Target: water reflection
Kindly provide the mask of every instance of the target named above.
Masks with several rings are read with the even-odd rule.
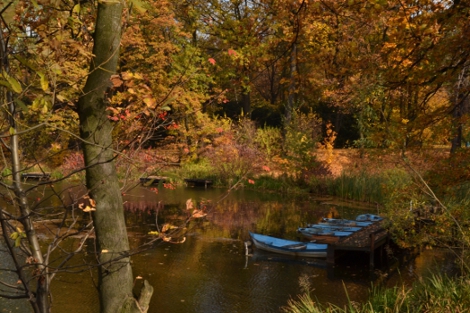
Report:
[[[131,246],[135,248],[151,239],[147,232],[156,229],[156,224],[171,223],[180,226],[187,220],[186,200],[190,198],[198,205],[204,203],[207,216],[202,219],[193,220],[182,230],[187,239],[184,244],[159,243],[141,254],[132,257],[134,275],[148,279],[155,290],[148,313],[205,313],[234,312],[253,313],[278,312],[289,300],[302,292],[299,280],[309,281],[311,295],[323,303],[329,302],[339,305],[346,304],[346,289],[351,300],[360,301],[366,299],[371,283],[367,255],[360,254],[350,257],[357,262],[341,263],[334,267],[327,266],[324,260],[292,258],[254,250],[250,256],[246,256],[244,242],[249,240],[248,232],[252,231],[292,239],[298,239],[297,227],[315,222],[332,211],[332,206],[310,199],[294,199],[275,194],[253,192],[246,190],[236,190],[227,195],[224,190],[183,188],[172,190],[158,189],[158,193],[149,188],[137,187],[124,196]],[[53,312],[82,313],[99,311],[98,298],[94,284],[95,274],[86,271],[79,274],[61,274],[53,284],[54,305]],[[346,219],[365,212],[363,210],[336,206],[335,211]],[[414,263],[414,270],[425,268],[424,264],[419,267],[419,257]],[[89,254],[80,256],[86,261],[91,261]],[[90,253],[94,249],[90,241]]]

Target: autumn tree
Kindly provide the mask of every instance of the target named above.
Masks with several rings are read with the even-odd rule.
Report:
[[[99,284],[101,312],[142,312],[147,310],[153,289],[150,285],[145,284],[139,300],[135,299],[133,293],[133,283],[134,279],[130,263],[128,238],[124,216],[124,211],[121,192],[114,164],[115,152],[112,148],[112,125],[108,117],[107,109],[109,105],[108,94],[111,87],[111,77],[116,71],[118,64],[121,39],[122,16],[124,3],[120,1],[103,1],[98,4],[98,8],[94,36],[93,57],[90,68],[90,72],[77,106],[80,119],[80,134],[83,141],[83,147],[86,169],[87,188],[96,206],[93,216],[93,220],[97,238],[97,242],[99,269]]]
[[[1,184],[12,193],[11,202],[13,207],[18,208],[18,213],[2,208],[0,217],[4,242],[12,258],[20,284],[1,295],[8,298],[25,298],[29,300],[34,311],[44,313],[50,311],[50,283],[56,274],[66,269],[66,263],[80,251],[93,228],[90,223],[80,228],[78,224],[80,210],[64,210],[58,214],[61,221],[56,232],[44,251],[37,239],[34,222],[49,215],[36,201],[32,206],[27,194],[44,183],[63,200],[50,182],[41,183],[25,191],[20,174],[29,168],[22,165],[24,160],[20,155],[22,139],[39,130],[49,134],[77,139],[74,128],[64,127],[63,121],[67,114],[59,114],[67,111],[73,121],[75,101],[79,94],[78,109],[81,124],[80,128],[87,172],[88,203],[79,207],[87,213],[99,209],[93,219],[99,251],[96,265],[83,264],[83,270],[96,266],[100,268],[100,300],[102,312],[142,312],[147,310],[153,288],[146,283],[139,299],[135,299],[133,293],[133,278],[129,260],[130,253],[124,221],[122,199],[113,161],[117,151],[112,149],[112,127],[107,109],[112,73],[116,71],[121,37],[123,2],[105,2],[98,3],[96,21],[93,6],[65,3],[55,9],[35,3],[9,3],[2,9],[3,27],[1,40],[3,113],[3,126],[10,141],[2,155],[10,157],[10,161],[4,160],[4,178],[11,177],[11,185],[5,179]],[[73,234],[83,234],[83,238],[76,250],[70,251],[57,266],[51,267],[50,254]],[[40,168],[48,156],[55,155],[57,151],[50,149],[48,155],[31,149],[25,156]],[[53,141],[35,142],[42,146],[54,145]],[[56,150],[67,149],[68,143],[66,139]],[[90,73],[85,65],[91,61]],[[91,44],[91,30],[95,44]],[[65,49],[61,49],[60,44],[66,44]],[[80,83],[86,78],[85,87]],[[93,45],[93,58],[90,50]]]

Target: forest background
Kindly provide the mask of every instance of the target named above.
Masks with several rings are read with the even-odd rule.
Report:
[[[51,173],[54,181],[85,179],[90,190],[90,159],[83,156],[84,147],[93,146],[84,134],[84,99],[96,90],[84,84],[93,74],[103,71],[109,74],[103,94],[103,119],[96,129],[110,129],[106,151],[113,156],[100,163],[115,163],[123,194],[141,177],[164,176],[169,180],[163,187],[173,188],[188,178],[210,178],[219,186],[280,190],[289,194],[303,192],[332,195],[372,203],[390,218],[396,242],[405,247],[421,244],[467,245],[468,159],[469,126],[470,4],[466,1],[390,1],[384,0],[312,1],[237,1],[148,1],[134,0],[124,3],[116,38],[122,35],[119,54],[113,50],[108,59],[116,57],[117,67],[108,70],[96,63],[98,12],[116,1],[21,1],[1,1],[2,110],[2,185],[15,193],[4,196],[21,207],[27,199],[17,185],[19,174],[29,172]],[[35,215],[27,214],[16,218],[4,210],[1,221],[13,222],[11,231],[3,234],[5,238],[14,237],[19,246],[24,232],[13,225]],[[415,233],[416,212],[433,217],[419,234]],[[94,212],[95,200],[84,208]],[[41,204],[38,199],[31,202],[33,210]]]

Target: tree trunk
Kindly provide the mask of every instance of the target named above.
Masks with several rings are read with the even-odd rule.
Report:
[[[251,115],[251,93],[249,90],[245,89],[244,90],[241,96],[242,100],[241,98],[242,105],[243,115],[244,116],[249,118]]]
[[[453,137],[451,140],[451,153],[453,153],[462,146],[463,132],[462,117],[468,113],[469,107],[468,103],[469,101],[468,97],[469,97],[467,89],[468,88],[469,80],[467,73],[467,69],[468,68],[464,67],[460,74],[456,85],[454,99],[454,108],[452,112],[453,128]]]
[[[285,109],[285,120],[284,122],[286,130],[288,128],[291,122],[292,118],[292,114],[294,107],[296,83],[296,70],[297,72],[296,59],[297,47],[296,43],[293,43],[290,59],[290,75],[289,92],[287,101]]]
[[[144,284],[143,299],[142,303],[138,303],[132,294],[133,284],[133,275],[128,254],[129,246],[124,216],[122,197],[116,171],[113,160],[114,154],[112,148],[112,125],[107,117],[108,113],[106,109],[109,105],[107,99],[107,93],[111,85],[110,78],[116,71],[118,62],[121,33],[121,20],[123,5],[122,1],[99,1],[94,38],[93,58],[86,84],[78,103],[78,112],[80,120],[80,134],[84,141],[83,146],[86,169],[86,181],[90,196],[96,203],[96,211],[92,213],[96,235],[99,266],[99,286],[101,313],[134,312],[146,312],[153,289],[148,283]]]
[[[32,221],[32,214],[27,197],[21,182],[21,172],[19,140],[17,133],[17,112],[12,92],[7,90],[5,96],[8,109],[8,118],[11,136],[10,139],[10,146],[12,173],[12,184],[11,188],[15,195],[15,204],[19,209],[21,218],[19,220],[23,227],[25,232],[28,244],[28,256],[33,257],[33,264],[37,270],[36,275],[36,292],[31,292],[26,277],[25,268],[18,259],[16,253],[13,249],[9,251],[14,262],[19,279],[23,285],[29,297],[28,299],[34,312],[39,313],[46,313],[50,312],[49,292],[49,281],[48,270],[44,263],[44,260],[40,245]],[[0,35],[0,58],[1,62],[0,66],[2,71],[9,74],[10,68],[8,54],[8,47],[3,32]],[[4,239],[8,241],[6,228],[6,223],[3,219],[3,214],[1,214]],[[5,245],[10,246],[8,242]]]

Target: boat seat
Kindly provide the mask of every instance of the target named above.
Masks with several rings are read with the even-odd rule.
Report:
[[[296,249],[301,250],[306,249],[307,246],[304,244],[287,244],[289,245],[280,246],[283,248],[292,249]]]

